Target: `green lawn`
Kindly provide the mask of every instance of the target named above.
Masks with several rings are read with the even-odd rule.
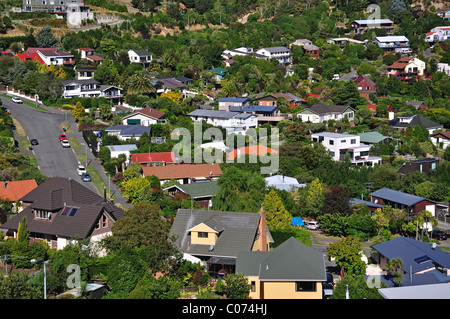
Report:
[[[89,174],[91,178],[91,181],[94,185],[100,194],[103,196],[104,189],[105,185],[106,187],[107,194],[109,194],[109,190],[108,185],[104,182],[96,168],[92,166],[87,166],[86,169]]]
[[[78,150],[82,149],[82,147],[77,137],[68,137],[68,139],[72,148]]]

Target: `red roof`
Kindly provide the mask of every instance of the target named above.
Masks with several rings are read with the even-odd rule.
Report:
[[[263,145],[252,145],[250,146],[249,146],[238,148],[232,151],[227,155],[228,159],[235,159],[235,158],[240,156],[241,155],[257,155],[264,156],[268,154],[276,154],[279,152],[278,151]]]
[[[320,96],[320,94],[307,93],[308,97],[315,97],[319,98]]]
[[[24,196],[39,186],[33,178],[29,180],[11,181],[0,181],[0,200],[6,200],[12,202],[18,201]]]
[[[415,58],[413,57],[405,57],[398,60],[388,68],[393,69],[404,69],[407,64],[413,59]]]
[[[144,176],[148,176],[153,175],[157,177],[161,180],[176,179],[193,178],[216,177],[220,176],[222,174],[222,170],[218,164],[176,164],[178,165],[160,166],[150,166],[142,168]]]
[[[141,109],[124,116],[124,120],[125,119],[137,114],[141,114],[155,119],[158,119],[165,115],[165,113],[158,110],[154,109],[150,107],[146,107],[146,108]]]
[[[27,52],[23,53],[17,53],[16,55],[21,61],[25,62],[28,60],[34,61],[36,59],[38,60],[40,64],[44,64],[44,62],[41,57],[40,57],[38,53],[32,53]]]
[[[156,153],[135,153],[131,154],[131,159],[133,163],[154,163],[158,162],[171,163],[176,163],[176,160],[174,152],[158,152]]]

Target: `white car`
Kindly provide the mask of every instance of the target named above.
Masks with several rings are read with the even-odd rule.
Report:
[[[23,102],[20,98],[14,97],[13,96],[12,101],[15,103],[23,103]]]
[[[86,170],[84,166],[80,165],[77,167],[78,176],[79,174],[80,176],[84,173],[86,173]]]
[[[62,139],[61,144],[64,148],[66,148],[70,147],[70,144],[68,140],[63,140]]]
[[[316,221],[312,221],[308,222],[308,223],[306,227],[309,230],[317,230],[319,227],[319,223]]]

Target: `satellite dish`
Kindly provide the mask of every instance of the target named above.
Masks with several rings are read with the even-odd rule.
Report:
[[[433,243],[432,245],[432,249],[435,249],[437,247],[436,243]]]

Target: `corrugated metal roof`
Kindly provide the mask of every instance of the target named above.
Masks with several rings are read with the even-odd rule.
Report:
[[[414,195],[395,190],[394,190],[387,188],[383,188],[371,193],[370,195],[397,203],[399,203],[408,206],[412,206],[419,202],[424,200],[428,200],[428,199]]]

